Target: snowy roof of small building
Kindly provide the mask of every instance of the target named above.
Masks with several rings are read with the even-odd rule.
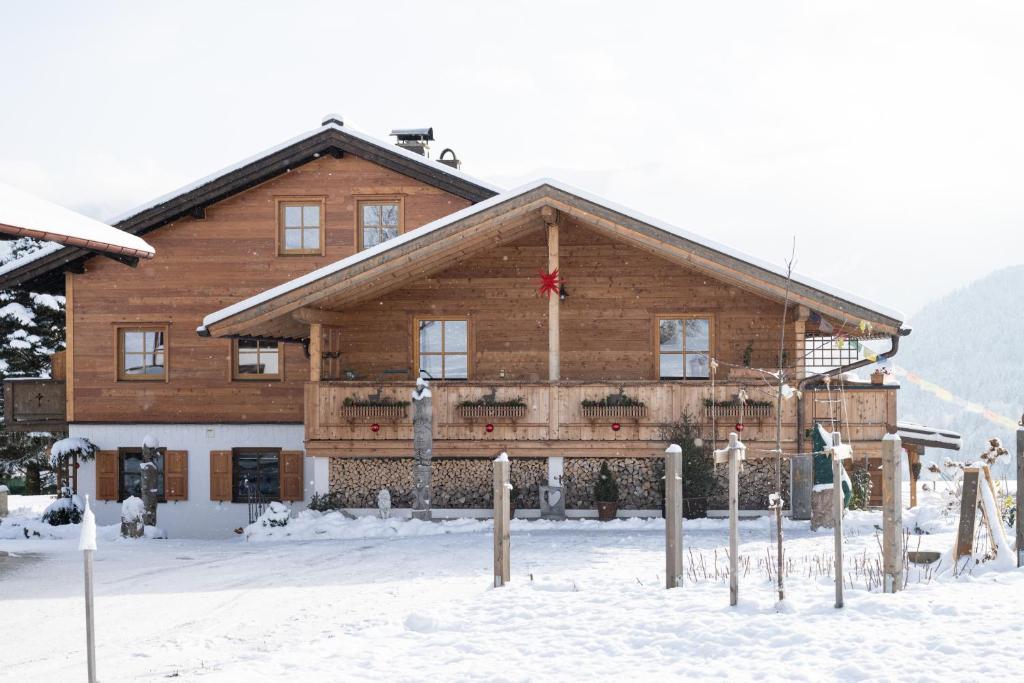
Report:
[[[740,262],[778,278],[785,278],[785,268],[746,254],[730,247],[571,186],[553,179],[543,178],[497,195],[374,246],[207,315],[198,331],[203,335],[206,327],[270,301],[278,297],[392,251],[452,225],[534,191],[554,191],[580,200],[653,228],[661,233],[677,237],[732,262]],[[875,303],[814,279],[794,273],[792,281],[820,294],[825,294],[890,320],[897,327],[904,317],[901,311]]]
[[[121,255],[134,258],[152,258],[155,252],[153,247],[137,236],[75,212],[6,184],[0,182],[0,233],[21,237],[30,237],[51,242],[46,248],[30,255],[26,260],[34,260],[58,250],[63,245],[70,245],[93,251]],[[8,264],[0,269],[0,275],[12,269],[13,264]]]
[[[342,122],[339,114],[325,116],[322,125],[133,208],[110,219],[123,233],[142,234],[217,202],[330,152],[348,153],[368,159],[400,173],[416,178],[471,201],[479,201],[502,191],[499,187],[473,177],[455,168],[372,136]],[[77,249],[53,244],[0,268],[0,287],[14,287],[38,279],[52,276],[77,259],[89,255]]]
[[[961,434],[950,430],[936,428],[909,422],[897,422],[897,429],[896,434],[904,444],[916,445],[954,450],[961,450],[962,440]]]

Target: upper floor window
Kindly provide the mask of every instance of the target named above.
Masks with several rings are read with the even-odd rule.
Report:
[[[711,344],[710,319],[705,317],[667,316],[657,318],[658,350],[658,376],[663,379],[692,379],[709,377],[709,361]]]
[[[432,379],[466,379],[468,375],[469,324],[467,319],[417,319],[416,324],[417,337],[415,341],[417,353],[416,361],[419,369],[426,372]]]
[[[283,255],[323,254],[324,240],[324,203],[322,199],[313,199],[309,200],[280,200],[278,204],[279,238],[279,253]]]
[[[166,351],[167,325],[154,326],[118,327],[118,380],[166,380],[167,376]]]
[[[367,249],[398,236],[402,231],[402,202],[398,199],[368,199],[357,202],[358,224],[357,228],[360,250]]]
[[[248,339],[239,339],[234,342],[233,379],[277,380],[282,378],[281,346],[275,341]]]

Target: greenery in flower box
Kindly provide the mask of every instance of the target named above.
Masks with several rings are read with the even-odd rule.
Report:
[[[410,401],[399,400],[388,398],[372,398],[363,399],[350,397],[346,397],[343,402],[343,406],[358,407],[389,407],[406,406],[410,405]]]
[[[496,400],[491,394],[478,399],[460,401],[458,407],[505,407],[526,408],[526,402],[522,396],[517,396],[513,398],[504,400]]]
[[[600,399],[585,399],[580,402],[583,408],[607,407],[644,407],[644,403],[625,394],[622,388],[615,394],[610,394],[604,398]]]

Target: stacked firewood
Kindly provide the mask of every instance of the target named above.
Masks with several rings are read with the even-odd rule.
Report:
[[[385,488],[389,490],[393,507],[410,507],[412,502],[412,458],[336,458],[331,460],[330,479],[331,491],[340,492],[344,507],[359,508],[375,507],[378,492]],[[454,508],[490,509],[493,504],[493,479],[492,458],[434,458],[432,462],[432,507],[441,509]],[[511,458],[511,478],[517,494],[516,506],[520,508],[535,508],[539,506],[538,485],[547,482],[547,460],[543,458]]]
[[[606,461],[618,485],[620,507],[626,509],[658,510],[662,505],[661,475],[658,465],[660,460],[651,458],[566,458],[564,466],[565,470],[564,484],[568,509],[589,509],[594,507],[593,492],[602,463]]]

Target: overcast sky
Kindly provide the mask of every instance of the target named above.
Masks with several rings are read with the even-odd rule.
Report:
[[[382,138],[394,127],[432,125],[438,139],[433,151],[454,147],[469,173],[506,187],[550,175],[774,262],[783,263],[795,235],[799,271],[912,313],[928,301],[1002,266],[1024,261],[1024,2],[614,2],[603,6],[582,2],[248,2],[5,3],[0,11],[0,179],[103,220],[317,125],[324,113],[338,111],[346,121]]]

